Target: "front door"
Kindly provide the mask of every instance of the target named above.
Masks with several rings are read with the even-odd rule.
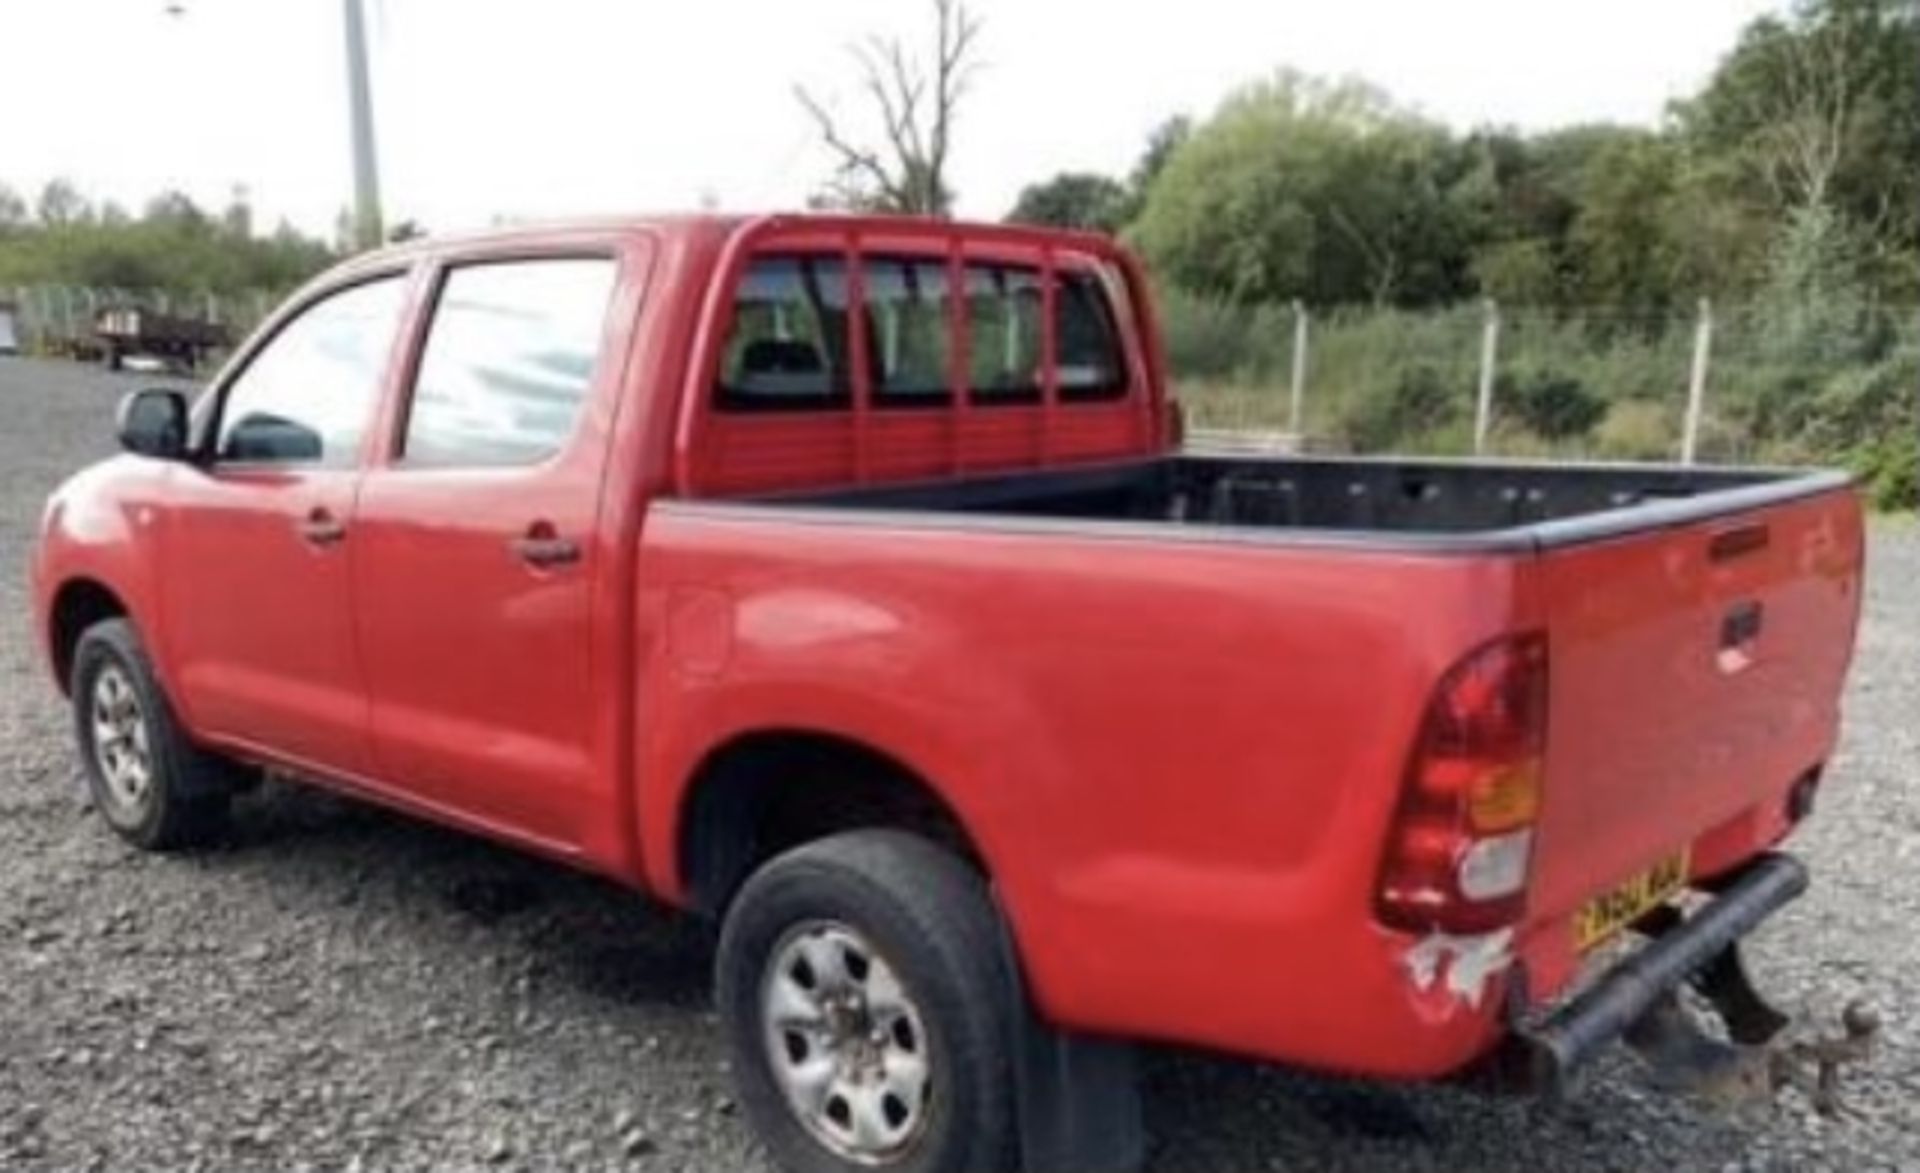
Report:
[[[619,365],[605,355],[617,266],[613,258],[534,258],[454,264],[442,276],[391,459],[369,472],[357,502],[354,561],[356,612],[371,701],[371,730],[379,777],[419,801],[562,848],[577,846],[594,779],[594,699],[590,685],[591,592],[597,564],[610,554],[596,541],[595,526]]]
[[[217,394],[205,461],[175,468],[160,581],[174,687],[191,727],[202,736],[241,743],[325,772],[359,774],[368,767],[365,690],[350,617],[351,564],[356,552],[355,505],[365,439],[371,429],[404,301],[404,276],[379,277],[322,297],[289,320]]]

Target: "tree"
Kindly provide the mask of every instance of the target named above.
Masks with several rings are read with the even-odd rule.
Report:
[[[1379,91],[1355,82],[1332,83],[1284,71],[1271,80],[1237,92],[1205,123],[1169,151],[1129,235],[1164,277],[1191,289],[1246,304],[1302,298],[1315,303],[1430,304],[1460,296],[1469,287],[1471,244],[1465,207],[1452,190],[1466,178],[1462,157],[1443,129],[1396,106]]]
[[[946,178],[957,109],[971,82],[981,22],[958,0],[932,0],[935,22],[932,62],[929,66],[911,54],[900,40],[875,36],[850,49],[859,67],[861,86],[880,125],[879,144],[847,130],[841,119],[806,87],[796,87],[796,95],[838,163],[836,176],[820,202],[861,209],[939,216],[950,214],[953,195]]]
[[[43,193],[37,221],[22,223],[6,232],[6,247],[0,250],[0,285],[46,283],[139,290],[160,288],[179,295],[232,290],[282,290],[304,280],[333,260],[333,254],[323,245],[284,226],[270,238],[262,239],[236,231],[237,217],[214,218],[183,194],[170,191],[148,202],[137,219],[111,200],[98,210],[71,184],[59,183]]]
[[[20,227],[26,223],[28,217],[26,203],[12,187],[0,183],[0,231]]]
[[[1171,117],[1160,123],[1149,135],[1147,144],[1129,177],[1128,182],[1136,198],[1143,201],[1148,190],[1177,150],[1192,137],[1193,121],[1183,114]]]
[[[1808,231],[1811,210],[1830,207],[1857,242],[1876,282],[1911,297],[1920,287],[1920,149],[1920,6],[1909,0],[1809,0],[1790,18],[1766,18],[1751,24],[1700,95],[1675,107],[1681,135],[1711,174],[1716,202],[1767,222],[1770,236],[1752,250],[1762,254],[1780,249],[1781,234]]]
[[[1580,209],[1568,233],[1577,268],[1572,294],[1586,305],[1628,308],[1657,315],[1669,311],[1685,297],[1676,286],[1676,256],[1665,212],[1677,189],[1677,148],[1652,133],[1618,136],[1592,154],[1582,176]]]
[[[43,188],[36,205],[36,216],[40,223],[48,227],[60,227],[86,220],[92,215],[90,205],[69,179],[57,178],[48,182]]]
[[[1124,226],[1133,211],[1133,197],[1128,188],[1112,178],[1094,173],[1061,173],[1050,180],[1025,187],[1007,218],[1013,222],[1114,233]]]

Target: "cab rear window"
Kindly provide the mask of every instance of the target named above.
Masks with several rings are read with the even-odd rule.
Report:
[[[969,261],[962,269],[961,299],[954,296],[946,262],[939,258],[869,256],[860,260],[867,375],[875,408],[943,407],[952,404],[954,318],[963,299],[966,310],[966,372],[970,402],[984,406],[1038,404],[1043,396],[1043,272],[1036,266]],[[837,254],[762,255],[750,264],[738,290],[716,390],[717,404],[725,410],[843,410],[850,407],[852,386],[849,293],[845,260]],[[1067,403],[1117,399],[1127,394],[1127,374],[1114,311],[1101,278],[1089,271],[1064,267],[1058,272],[1054,303],[1057,387],[1060,399]]]
[[[736,293],[734,315],[722,359],[718,390],[719,405],[729,409],[814,410],[848,406],[851,396],[851,379],[847,362],[847,288],[845,263],[837,256],[766,256],[751,263]]]

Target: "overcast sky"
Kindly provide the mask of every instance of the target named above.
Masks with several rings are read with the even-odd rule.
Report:
[[[927,5],[910,0],[369,0],[381,169],[389,220],[416,218],[436,230],[484,224],[496,218],[687,208],[709,200],[728,210],[798,206],[831,170],[790,90],[797,81],[858,110],[846,45],[873,31],[925,40]],[[1667,101],[1695,90],[1752,17],[1783,6],[1776,0],[990,0],[974,2],[985,23],[976,91],[963,108],[951,178],[966,216],[999,217],[1023,184],[1067,168],[1125,174],[1150,129],[1172,113],[1206,114],[1228,90],[1284,64],[1321,74],[1362,76],[1456,128],[1493,123],[1536,129],[1583,121],[1657,122]],[[5,0],[0,6],[0,180],[30,195],[55,174],[134,207],[166,187],[218,206],[244,185],[265,226],[284,215],[308,230],[328,230],[350,197],[340,0]]]

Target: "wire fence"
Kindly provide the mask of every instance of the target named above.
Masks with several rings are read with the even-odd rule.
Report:
[[[1855,448],[1882,442],[1892,425],[1912,448],[1920,425],[1920,306],[1811,308],[1803,314],[1754,305],[1719,306],[1705,301],[1683,313],[1610,308],[1554,310],[1481,303],[1431,311],[1345,310],[1318,316],[1300,307],[1233,308],[1167,297],[1165,324],[1170,364],[1192,426],[1206,432],[1266,433],[1274,443],[1340,450],[1731,462],[1845,459]]]

